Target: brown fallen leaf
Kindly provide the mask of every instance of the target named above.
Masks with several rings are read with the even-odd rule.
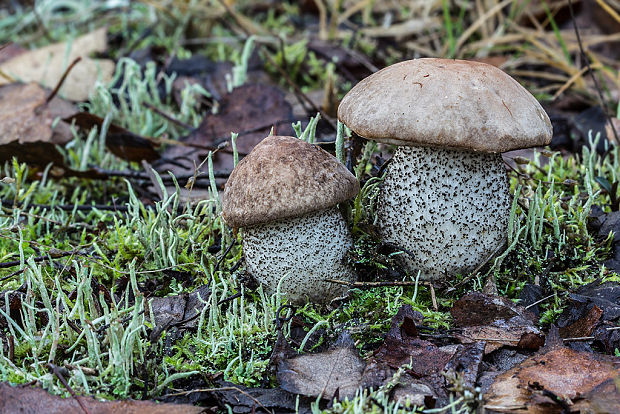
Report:
[[[620,377],[616,377],[615,379],[609,379],[597,386],[587,393],[577,399],[574,406],[577,412],[586,413],[599,414],[620,413]]]
[[[371,387],[376,389],[391,380],[398,369],[405,366],[405,370],[400,377],[399,384],[395,387],[393,399],[403,402],[407,400],[413,403],[423,402],[427,408],[433,408],[438,401],[440,405],[447,402],[448,396],[445,379],[442,374],[448,366],[453,371],[463,371],[464,366],[471,366],[458,351],[464,347],[458,346],[438,347],[434,344],[419,338],[416,326],[422,323],[423,318],[421,313],[413,310],[410,305],[403,305],[392,319],[390,329],[383,343],[368,360],[363,374],[362,383],[364,388]],[[477,372],[477,367],[470,369]]]
[[[194,292],[171,296],[153,298],[151,304],[150,309],[153,313],[152,315],[158,332],[167,329],[170,325],[184,321],[183,326],[187,328],[192,327],[196,327],[198,323],[198,318],[196,317],[204,307],[204,303],[200,302],[198,295],[204,300],[207,300],[210,294],[209,286],[203,285]]]
[[[106,138],[106,147],[114,154],[120,158],[130,161],[139,162],[143,160],[150,162],[154,161],[160,158],[159,154],[155,149],[151,140],[133,133],[126,129],[114,124],[109,124]],[[88,130],[96,126],[101,130],[104,120],[96,115],[85,112],[78,112],[62,120],[70,123],[74,122],[78,127]]]
[[[593,337],[593,342],[604,348],[606,352],[613,353],[616,348],[620,347],[620,331],[611,328],[617,327],[617,320],[620,315],[620,283],[612,281],[603,282],[595,281],[587,285],[582,286],[575,292],[570,294],[568,305],[557,321],[562,337]],[[614,218],[612,227],[620,228],[620,214],[616,214]],[[616,246],[620,252],[620,243]]]
[[[278,365],[277,378],[281,388],[291,393],[314,397],[320,396],[325,399],[352,397],[360,386],[362,375],[365,365],[364,361],[359,357],[358,352],[347,333],[346,333],[344,337],[339,338],[335,347],[325,352],[313,354],[306,354],[294,358],[281,360]]]
[[[593,305],[591,309],[583,316],[570,325],[564,327],[560,327],[559,331],[562,338],[578,338],[590,336],[603,315],[603,311],[597,306]]]
[[[107,31],[104,27],[77,38],[66,42],[53,44],[31,51],[22,53],[0,65],[0,71],[24,82],[38,82],[48,87],[53,87],[58,83],[69,64],[80,56],[83,60],[70,72],[60,92],[61,95],[71,100],[80,101],[88,99],[90,93],[94,88],[97,79],[105,83],[111,81],[115,66],[113,61],[106,59],[92,59],[87,56],[92,53],[101,52],[107,50]],[[0,76],[0,85],[8,83],[6,79]]]
[[[240,156],[249,153],[254,146],[269,134],[270,129],[275,126],[279,135],[289,135],[293,133],[290,123],[292,116],[291,107],[284,98],[284,94],[277,88],[261,84],[246,84],[223,96],[219,103],[219,111],[215,114],[207,114],[199,126],[186,137],[180,139],[181,142],[208,147],[215,147],[229,140],[232,132],[240,133],[236,143]],[[199,165],[207,155],[207,150],[188,147],[170,146],[161,154],[164,158],[175,160],[175,164],[168,163],[157,165],[156,168],[161,174],[169,170],[177,175],[193,174],[195,165]],[[213,155],[213,166],[216,171],[231,171],[233,167],[233,159],[232,150],[229,145],[225,150],[221,150]]]
[[[76,111],[73,105],[57,97],[46,103],[49,92],[36,83],[14,83],[0,86],[0,163],[9,160],[15,155],[21,162],[39,165],[45,165],[51,162],[57,165],[63,165],[64,161],[62,156],[55,146],[65,144],[73,138],[69,126],[64,121],[56,119],[65,117]]]
[[[500,375],[495,380],[484,397],[486,409],[507,413],[560,413],[563,409],[553,398],[558,398],[570,405],[572,400],[589,394],[598,386],[608,380],[612,380],[620,375],[618,368],[620,359],[587,352],[579,352],[560,345],[558,336],[556,344],[547,347],[538,355],[528,358],[524,362]],[[550,337],[557,335],[557,331],[549,334]]]
[[[456,324],[460,328],[455,335],[462,343],[467,344],[477,342],[486,342],[485,355],[504,346],[511,346],[523,349],[539,349],[544,343],[544,334],[535,326],[536,317],[522,306],[518,306],[508,299],[479,292],[473,292],[456,301],[451,311]]]
[[[51,414],[85,414],[75,398],[63,398],[49,394],[48,392],[38,387],[18,386],[12,386],[3,382],[0,386],[0,413],[7,413],[36,414],[42,413]],[[121,413],[128,414],[187,414],[212,412],[204,408],[190,405],[157,403],[149,401],[136,401],[132,400],[122,401],[110,401],[102,402],[84,395],[81,400],[90,413],[105,414]]]
[[[392,368],[397,369],[406,364],[410,365],[409,372],[417,377],[422,377],[441,372],[455,352],[447,352],[428,341],[419,338],[415,325],[415,321],[421,322],[421,314],[407,305],[401,308],[392,320],[392,324],[383,344],[373,355],[371,359]]]

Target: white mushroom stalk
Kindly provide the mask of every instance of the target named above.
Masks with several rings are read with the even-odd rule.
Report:
[[[246,269],[272,291],[280,284],[282,290],[290,301],[297,303],[308,301],[316,303],[324,303],[345,293],[347,287],[325,280],[330,279],[354,281],[354,274],[346,262],[346,255],[353,245],[351,235],[346,223],[337,207],[326,209],[299,217],[290,218],[245,228],[243,234],[243,245]]]
[[[496,67],[478,62],[429,58],[402,62],[388,67],[359,82],[343,99],[338,110],[339,119],[361,137],[399,146],[390,164],[381,192],[378,211],[379,232],[384,241],[397,245],[412,254],[402,254],[404,266],[412,273],[420,271],[423,279],[443,279],[468,272],[482,264],[501,247],[506,239],[510,205],[506,173],[500,153],[505,151],[549,144],[553,132],[548,116],[535,98],[516,81]]]
[[[378,224],[384,241],[407,249],[413,256],[403,253],[402,257],[408,269],[419,270],[426,279],[441,279],[448,276],[473,270],[476,266],[490,257],[500,244],[504,244],[509,217],[510,200],[504,164],[500,154],[475,153],[471,151],[402,146],[398,148],[392,160],[382,188],[378,211]]]
[[[359,190],[359,184],[353,175],[331,155],[318,147],[292,137],[270,136],[257,145],[237,166],[226,183],[223,201],[223,217],[229,225],[242,228],[244,256],[247,270],[261,282],[269,295],[279,290],[295,305],[306,302],[327,303],[346,292],[346,287],[326,280],[335,279],[351,282],[356,279],[355,272],[347,265],[346,254],[353,244],[350,232],[336,205],[356,196]]]

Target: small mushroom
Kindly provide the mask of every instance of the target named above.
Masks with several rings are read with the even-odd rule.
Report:
[[[421,270],[421,278],[436,279],[473,270],[491,257],[506,240],[510,206],[509,185],[500,152],[549,144],[552,134],[552,126],[545,111],[533,96],[514,79],[494,66],[472,61],[426,58],[407,61],[392,65],[362,80],[343,98],[338,110],[338,118],[360,136],[383,143],[398,145],[383,183],[377,214],[379,231],[384,240],[408,250],[413,255],[403,255],[404,264],[412,273]]]
[[[355,280],[354,271],[346,264],[345,255],[352,246],[351,234],[339,210],[337,205],[355,196],[359,190],[359,184],[355,177],[334,157],[320,148],[293,137],[283,136],[269,136],[259,143],[234,169],[225,186],[223,201],[223,217],[229,225],[243,228],[243,250],[247,270],[261,282],[269,293],[275,292],[281,280],[285,276],[280,289],[291,302],[299,304],[308,300],[318,303],[326,303],[345,293],[346,287],[325,280],[330,279],[349,281]]]

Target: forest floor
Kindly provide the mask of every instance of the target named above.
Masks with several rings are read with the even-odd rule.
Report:
[[[0,2],[0,412],[235,412],[323,412],[327,413],[476,412],[620,412],[620,140],[620,5],[616,0],[532,1],[305,0],[297,2],[224,0],[60,1],[18,1]],[[389,64],[421,57],[471,59],[497,66],[515,78],[541,102],[555,129],[550,146],[503,153],[513,201],[506,244],[476,270],[429,283],[399,267],[397,247],[384,244],[377,236],[375,207],[385,167],[394,150],[339,128],[336,112],[342,96],[361,80]],[[291,306],[282,294],[267,294],[244,268],[241,233],[222,220],[221,191],[234,166],[271,132],[296,136],[339,156],[361,184],[359,196],[342,206],[355,242],[347,258],[359,276],[345,297],[326,305]]]

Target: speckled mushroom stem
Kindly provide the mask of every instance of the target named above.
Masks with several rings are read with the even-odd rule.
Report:
[[[280,285],[280,290],[292,303],[301,304],[309,300],[316,303],[326,303],[344,294],[348,288],[325,280],[336,279],[347,281],[355,281],[355,276],[352,270],[346,263],[345,255],[352,246],[352,238],[346,223],[336,206],[298,217],[290,218],[244,228],[243,241],[243,248],[247,270],[261,282],[269,294],[274,293],[281,279],[285,278]]]
[[[384,182],[378,209],[379,225],[382,238],[386,241],[409,250],[415,257],[402,255],[406,267],[413,275],[421,270],[421,279],[441,279],[470,271],[488,259],[499,246],[505,242],[510,211],[510,196],[505,168],[500,154],[476,152],[464,150],[401,146],[396,150]]]

